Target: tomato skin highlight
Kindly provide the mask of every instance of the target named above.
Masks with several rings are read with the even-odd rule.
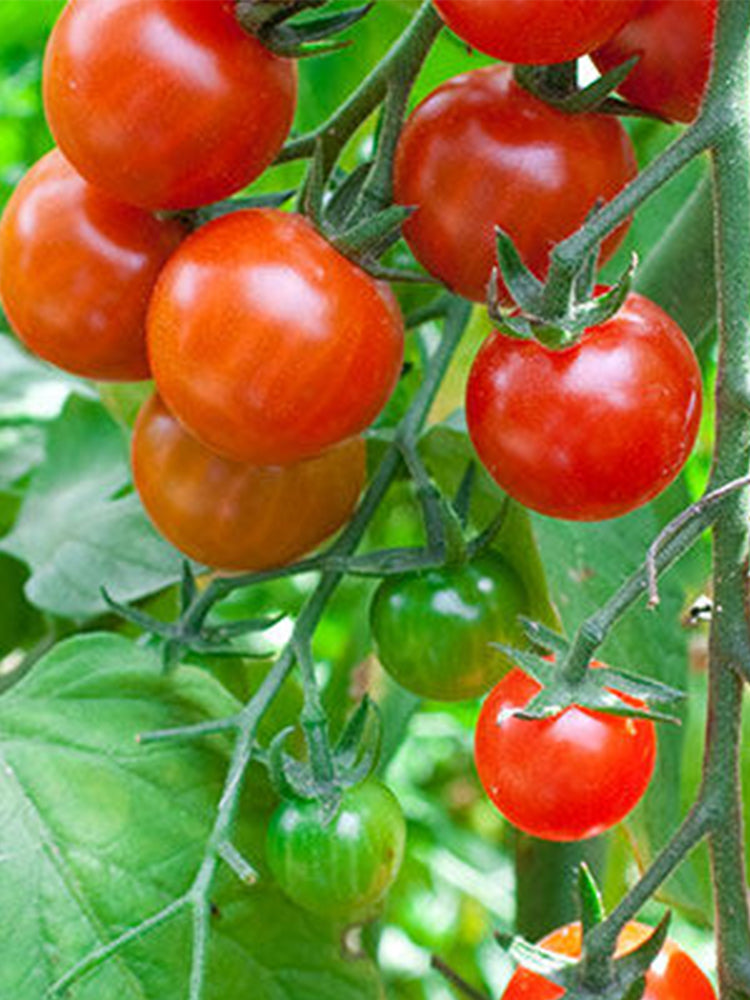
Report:
[[[135,484],[144,506],[157,529],[183,553],[205,566],[232,571],[254,571],[287,564],[315,548],[349,521],[364,484],[366,472],[366,448],[361,437],[345,441],[316,458],[285,467],[261,467],[235,463],[214,454],[187,433],[155,394],[140,411],[132,439],[132,459]]]
[[[395,161],[394,188],[396,202],[417,208],[403,226],[404,235],[419,263],[456,293],[474,301],[484,302],[496,256],[494,226],[500,226],[512,237],[526,265],[540,278],[546,274],[551,246],[578,230],[597,201],[609,202],[638,172],[632,144],[621,123],[612,117],[591,113],[568,115],[548,106],[515,83],[509,67],[493,66],[456,76],[436,89],[412,112],[401,135]],[[627,221],[603,242],[601,262],[613,254],[629,227]]]
[[[284,802],[277,810],[270,821],[267,837],[267,859],[274,877],[282,890],[296,904],[319,915],[353,921],[371,916],[397,876],[403,857],[406,838],[406,825],[398,800],[386,786],[373,778],[364,783],[346,790],[339,810],[328,825],[324,823],[319,804],[313,801]]]
[[[504,0],[434,0],[436,9],[449,28],[464,41],[479,51],[509,63],[546,65],[575,59],[592,51],[617,32],[637,11],[642,0]]]
[[[131,381],[150,378],[146,346],[146,315],[150,296],[160,271],[187,232],[178,221],[158,219],[146,211],[110,199],[82,179],[57,150],[52,150],[33,166],[12,194],[0,221],[0,298],[14,332],[35,355],[71,373],[98,380]]]
[[[290,130],[296,102],[296,68],[292,61],[277,57],[241,28],[234,15],[234,3],[211,0],[70,0],[51,34],[45,58],[43,86],[45,108],[52,133],[70,162],[92,183],[121,200],[152,209],[182,209],[207,204],[235,193],[256,178],[274,159]]]
[[[391,576],[383,580],[374,595],[370,613],[371,624],[379,659],[389,674],[405,688],[425,698],[446,701],[457,701],[481,696],[511,668],[508,659],[489,644],[495,642],[522,647],[526,644],[518,616],[528,611],[528,596],[522,581],[513,568],[496,553],[487,552],[466,564],[423,572]]]
[[[677,324],[651,301],[633,292],[615,317],[586,331],[576,346],[553,351],[534,341],[522,341],[494,332],[479,350],[467,382],[466,411],[469,432],[480,459],[499,485],[522,504],[543,514],[569,520],[596,521],[623,515],[653,499],[675,478],[689,456],[700,424],[702,391],[700,370],[691,346]]]
[[[164,401],[185,427],[208,447],[229,458],[266,465],[298,462],[364,430],[383,408],[398,380],[403,356],[403,322],[392,293],[331,247],[303,217],[272,210],[240,211],[211,222],[187,239],[162,273],[153,297],[148,320],[149,351],[154,376]]]
[[[668,939],[646,975],[646,986],[642,1000],[716,1000],[716,994],[709,980],[689,955],[672,940]],[[565,996],[562,988],[546,980],[538,974],[520,967],[512,977],[500,1000],[560,1000]],[[539,941],[540,946],[551,952],[576,958],[580,956],[582,938],[580,924],[574,923],[559,928]],[[620,957],[633,951],[651,935],[654,929],[637,922],[630,922],[622,929],[615,954]]]
[[[717,16],[718,0],[644,0],[638,13],[620,32],[592,55],[594,62],[603,73],[635,56],[639,56],[639,62],[618,89],[624,97],[646,109],[673,120],[686,123],[692,121],[699,112],[710,74]]]
[[[556,716],[541,720],[525,720],[504,714],[525,706],[540,689],[539,683],[518,669],[513,670],[493,689],[482,707],[475,733],[475,759],[480,781],[497,809],[516,827],[540,839],[563,842],[583,840],[598,835],[621,821],[637,804],[649,785],[656,759],[656,736],[654,724],[649,720],[613,716],[574,706]]]

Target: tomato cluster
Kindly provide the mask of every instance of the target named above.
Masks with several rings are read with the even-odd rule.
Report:
[[[193,210],[238,193],[271,165],[289,134],[296,104],[296,68],[241,27],[233,0],[69,0],[50,38],[44,66],[44,104],[57,147],[33,167],[14,193],[0,221],[0,297],[13,329],[34,354],[68,371],[96,380],[155,380],[157,390],[139,414],[131,442],[135,485],[154,524],[178,549],[201,564],[229,572],[285,565],[320,545],[351,517],[366,478],[363,433],[383,410],[402,369],[404,325],[394,293],[341,253],[302,214],[257,208],[226,213],[196,229]],[[590,521],[625,515],[658,495],[684,467],[701,417],[701,372],[686,336],[656,304],[632,293],[617,313],[560,350],[496,330],[477,353],[466,387],[466,422],[478,456],[504,491],[527,507],[551,517]],[[487,546],[472,558],[423,573],[396,574],[379,583],[371,607],[372,632],[382,665],[398,682],[420,696],[448,701],[487,696],[476,729],[476,768],[489,797],[514,825],[534,836],[563,841],[595,836],[622,820],[645,794],[655,764],[656,740],[653,722],[573,707],[542,721],[517,717],[540,687],[495,647],[526,645],[519,617],[530,613],[531,598],[517,568]],[[610,114],[563,112],[522,87],[509,66],[494,65],[447,80],[414,109],[400,135],[393,170],[395,201],[413,209],[403,233],[417,260],[449,289],[473,301],[513,308],[511,289],[494,280],[496,226],[510,236],[530,273],[543,280],[553,248],[634,179],[638,168],[627,130]],[[687,121],[698,115],[709,74],[717,0],[433,0],[445,23],[468,44],[506,62],[547,65],[589,54],[605,70],[637,54],[641,61],[619,89],[628,99],[662,116]],[[373,780],[348,788],[332,818],[316,800],[284,802],[268,828],[268,862],[279,885],[297,904],[337,920],[370,917],[395,877],[404,850],[404,817],[387,787]],[[670,943],[646,986],[648,1000],[714,995]],[[504,997],[557,997],[556,987],[519,969]],[[572,955],[580,948],[580,931],[566,927],[544,943]],[[626,220],[600,245],[599,262],[613,255],[628,228]],[[626,952],[643,934],[633,924],[621,944]]]
[[[668,938],[645,978],[645,990],[641,1000],[716,1000],[716,994],[710,982],[696,964],[674,941]],[[500,1000],[560,1000],[564,995],[564,990],[536,973],[521,967],[516,971]],[[580,957],[582,937],[580,924],[570,924],[557,929],[539,942],[540,946],[553,953],[576,958]],[[632,921],[625,926],[619,937],[616,955],[620,957],[630,954],[650,936],[652,928]]]
[[[240,26],[233,2],[206,0],[69,0],[50,38],[44,65],[44,102],[57,147],[32,169],[14,193],[0,224],[0,296],[13,329],[30,349],[55,365],[87,378],[122,381],[155,378],[159,395],[144,409],[133,437],[134,481],[155,524],[182,552],[214,568],[251,571],[285,563],[314,548],[349,519],[364,482],[364,445],[358,437],[382,409],[400,373],[404,326],[392,293],[336,251],[301,216],[269,210],[235,212],[192,232],[181,216],[162,213],[201,206],[239,191],[271,164],[289,132],[295,108],[296,66],[273,53]]]

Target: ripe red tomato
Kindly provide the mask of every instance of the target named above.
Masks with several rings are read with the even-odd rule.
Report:
[[[466,410],[469,431],[479,457],[500,486],[522,504],[549,516],[572,520],[594,521],[623,515],[654,498],[676,477],[691,452],[701,417],[701,375],[695,356],[683,333],[664,311],[641,295],[630,294],[621,310],[607,322],[587,330],[577,344],[564,350],[551,350],[534,341],[521,341],[496,332],[484,343],[474,362],[467,385]]]
[[[296,69],[292,62],[275,56],[239,26],[230,0],[70,0],[50,36],[44,67],[44,101],[49,124],[57,142],[72,164],[92,183],[123,201],[154,209],[181,209],[209,203],[238,191],[262,173],[273,160],[290,130],[296,99]]]
[[[284,467],[261,467],[232,462],[211,453],[185,431],[155,394],[139,413],[132,440],[132,459],[135,484],[145,508],[158,530],[182,552],[202,564],[218,569],[247,571],[287,564],[316,547],[349,520],[365,481],[365,445],[361,438],[351,438],[314,459]]]
[[[606,71],[637,55],[640,60],[619,89],[622,95],[642,107],[677,121],[689,122],[698,114],[710,72],[718,2],[714,0],[644,0],[638,13],[618,34],[593,54],[594,62],[602,71]]]
[[[384,406],[399,376],[403,352],[403,323],[392,293],[340,254],[303,217],[272,210],[251,210],[227,215],[201,228],[184,242],[163,272],[153,297],[148,321],[150,358],[158,387],[168,407],[205,445],[230,458],[262,464],[284,464],[306,458],[366,428]]]
[[[646,976],[646,989],[641,1000],[716,1000],[716,995],[710,982],[693,960],[672,940],[668,939]],[[535,973],[520,967],[515,973],[500,1000],[559,1000],[564,997],[564,990]],[[540,945],[551,952],[576,958],[581,954],[581,929],[579,924],[570,924],[556,930],[541,940]],[[618,942],[617,955],[621,956],[633,952],[654,930],[638,922],[630,922],[622,931]]]
[[[33,353],[67,371],[92,379],[125,381],[149,378],[145,325],[148,304],[157,276],[167,259],[187,232],[177,221],[160,220],[145,211],[110,199],[82,179],[57,150],[51,151],[31,169],[14,192],[0,220],[0,297],[13,330]]]
[[[507,62],[519,64],[553,64],[575,59],[590,52],[613,35],[636,13],[642,0],[501,0],[434,0],[438,12],[447,25],[466,43],[484,53]]]
[[[454,77],[429,95],[410,116],[399,141],[395,164],[395,200],[417,209],[402,228],[407,241],[422,266],[456,292],[474,301],[484,301],[495,260],[495,225],[502,227],[514,240],[527,266],[541,278],[546,272],[551,247],[580,227],[598,200],[609,201],[638,172],[633,147],[622,125],[614,117],[595,114],[567,115],[542,102],[514,82],[510,68],[495,66]],[[627,222],[604,242],[601,260],[609,258],[627,230]],[[541,6],[557,7],[545,0]],[[487,8],[494,4],[479,0]]]
[[[556,841],[576,841],[595,836],[618,824],[635,806],[648,788],[655,764],[656,736],[652,721],[619,717],[573,706],[557,715],[543,720],[525,720],[505,714],[526,705],[540,689],[538,682],[516,668],[493,689],[482,707],[475,733],[475,760],[481,783],[498,810],[516,827],[536,837]]]

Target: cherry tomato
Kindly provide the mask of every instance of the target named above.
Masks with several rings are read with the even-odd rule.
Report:
[[[13,330],[33,353],[67,371],[93,379],[125,381],[149,378],[145,327],[147,307],[158,273],[187,231],[176,221],[160,220],[145,211],[115,201],[93,188],[75,172],[58,150],[51,151],[31,169],[14,192],[0,220],[0,297]]]
[[[618,90],[624,97],[650,111],[681,122],[690,122],[698,114],[710,73],[718,0],[644,0],[636,17],[592,56],[596,65],[605,72],[635,56],[640,60]]]
[[[535,342],[509,338],[496,331],[481,348],[470,371],[466,399],[467,424],[479,457],[500,486],[522,504],[549,516],[573,520],[594,521],[623,515],[654,498],[674,479],[688,458],[697,433],[701,412],[701,376],[693,350],[679,327],[658,306],[638,294],[630,294],[621,310],[607,322],[586,330],[578,344],[563,350],[550,350]]]
[[[497,554],[488,551],[467,564],[386,578],[375,592],[370,612],[373,635],[381,664],[402,686],[422,697],[453,702],[483,695],[511,667],[506,657],[491,646],[492,642],[518,646],[525,646],[524,635],[517,616],[529,610],[525,587],[515,570]]]
[[[406,835],[405,821],[399,803],[390,790],[377,780],[371,779],[344,792],[342,804],[333,819],[327,820],[316,801],[295,801],[282,804],[271,819],[267,840],[267,857],[272,873],[283,892],[299,906],[324,916],[355,921],[371,916],[397,876],[403,857]]]
[[[538,838],[556,841],[576,841],[596,836],[620,822],[635,806],[648,788],[655,764],[656,737],[654,724],[649,720],[627,718],[574,707],[544,720],[524,720],[506,713],[524,707],[540,689],[540,684],[520,670],[514,669],[493,689],[482,707],[475,734],[475,760],[481,782],[496,807],[514,826]]]
[[[693,960],[672,940],[668,939],[646,976],[646,988],[641,1000],[716,1000],[716,995],[710,982]],[[559,1000],[564,997],[564,990],[535,973],[521,967],[515,972],[500,1000]],[[581,929],[579,924],[570,924],[556,930],[541,940],[540,945],[551,952],[576,958],[581,954]],[[617,955],[622,956],[634,951],[654,930],[640,923],[630,922],[622,931],[618,942]]]
[[[151,364],[161,394],[174,415],[208,447],[230,458],[261,464],[285,464],[306,458],[365,429],[382,409],[398,379],[403,355],[403,323],[391,293],[330,246],[303,217],[272,210],[253,210],[234,213],[209,223],[186,240],[165,269],[155,291],[148,319]]]
[[[633,147],[621,123],[612,117],[596,114],[567,115],[548,106],[515,83],[509,67],[493,66],[455,77],[430,94],[410,116],[400,138],[395,163],[395,199],[417,209],[402,227],[408,244],[423,266],[452,290],[474,301],[484,301],[495,260],[495,225],[500,226],[512,237],[527,266],[541,278],[546,272],[551,247],[580,227],[595,204],[612,198],[637,172]],[[606,260],[621,242],[627,228],[627,222],[604,241],[601,260]],[[543,0],[542,6],[554,7],[558,4]],[[486,0],[478,0],[484,7],[494,6]]]
[[[501,0],[434,0],[438,12],[447,25],[466,43],[486,54],[510,63],[523,64],[553,64],[575,59],[595,49],[614,34],[636,13],[642,0]]]
[[[290,129],[296,101],[296,70],[292,62],[275,56],[239,26],[230,0],[70,0],[51,34],[44,64],[44,97],[46,113],[54,138],[74,166],[92,183],[121,200],[152,209],[182,209],[210,203],[238,191],[262,173],[279,151]]]
[[[320,456],[294,465],[265,467],[236,463],[213,454],[185,431],[157,396],[153,396],[140,412],[132,438],[132,458],[135,484],[145,508],[158,530],[181,551],[203,565],[227,570],[252,571],[285,564],[312,550],[346,523],[355,507],[365,479],[365,444],[359,437],[345,441]]]

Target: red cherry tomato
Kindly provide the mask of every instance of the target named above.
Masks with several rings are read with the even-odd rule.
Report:
[[[203,227],[185,241],[165,269],[155,291],[149,315],[149,347],[154,376],[166,404],[193,434],[210,448],[230,458],[262,464],[284,464],[306,458],[366,428],[383,408],[399,376],[403,352],[403,323],[390,291],[340,254],[302,217],[268,209],[232,213]]]
[[[159,272],[186,232],[179,222],[158,219],[143,210],[110,199],[83,180],[56,149],[41,159],[28,173],[13,194],[0,220],[0,297],[13,330],[34,354],[70,372],[99,380],[127,381],[149,378],[145,326],[148,302]]]
[[[210,452],[185,432],[156,395],[140,411],[132,441],[132,458],[135,484],[145,508],[158,530],[181,551],[198,562],[218,569],[248,571],[284,565],[312,550],[346,523],[354,509],[365,479],[365,445],[361,438],[351,438],[312,460],[284,467],[261,467],[231,462]]]
[[[201,205],[229,196],[256,178],[273,160],[290,130],[296,99],[296,70],[292,62],[275,56],[239,26],[229,0],[70,0],[50,36],[44,67],[44,101],[49,124],[57,142],[72,164],[92,183],[123,201],[154,209],[180,209]]]
[[[673,941],[668,939],[646,976],[646,988],[641,1000],[716,1000],[716,995],[710,982],[693,960]],[[561,1000],[564,996],[564,990],[544,979],[539,975],[520,967],[515,973],[500,1000]],[[581,929],[579,924],[570,924],[556,930],[541,940],[540,945],[551,952],[576,958],[581,954]],[[618,942],[617,955],[622,956],[634,951],[654,930],[640,923],[630,922],[622,931]]]
[[[516,668],[491,691],[482,708],[475,732],[475,760],[481,783],[498,810],[516,827],[536,837],[554,841],[577,841],[598,835],[621,821],[635,806],[648,788],[655,764],[656,740],[654,724],[649,720],[626,718],[573,707],[545,720],[525,720],[506,714],[525,706],[540,689],[538,682]]]
[[[691,452],[701,417],[701,377],[696,358],[684,334],[663,310],[642,296],[632,293],[615,317],[586,331],[576,346],[554,351],[535,342],[509,338],[496,331],[483,345],[474,362],[467,385],[466,410],[469,431],[480,459],[501,487],[522,504],[549,516],[572,520],[595,521],[623,515],[654,498],[676,477]]]
[[[527,266],[540,277],[546,273],[551,246],[578,229],[598,200],[609,201],[637,172],[633,147],[622,125],[614,117],[595,114],[568,115],[548,106],[515,83],[509,68],[496,66],[457,76],[434,91],[412,113],[401,136],[395,163],[395,196],[398,203],[417,207],[402,229],[412,251],[425,268],[454,291],[474,301],[484,301],[495,260],[495,225],[499,225],[513,238]],[[627,222],[603,243],[602,260],[609,258],[624,237]],[[556,7],[555,3],[543,0],[542,6]]]
[[[480,51],[503,61],[518,64],[553,64],[575,59],[595,49],[619,30],[636,12],[642,0],[518,0],[434,0],[438,12],[447,25],[464,41]]]
[[[596,65],[605,72],[635,56],[640,60],[619,89],[620,93],[629,100],[651,111],[681,122],[689,122],[698,114],[710,72],[718,3],[714,0],[644,0],[637,16],[592,56]]]

